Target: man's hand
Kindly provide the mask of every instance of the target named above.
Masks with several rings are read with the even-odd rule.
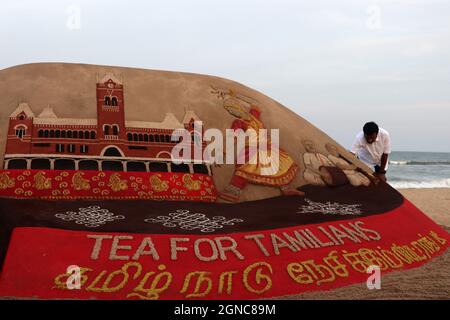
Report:
[[[385,173],[375,173],[374,176],[378,178],[380,180],[384,182],[386,182],[387,181]]]

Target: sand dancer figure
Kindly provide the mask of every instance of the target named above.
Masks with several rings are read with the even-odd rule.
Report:
[[[252,151],[246,138],[244,149],[238,151],[238,155],[241,159],[245,159],[244,164],[236,164],[233,176],[228,186],[226,187],[224,192],[219,193],[219,197],[224,200],[230,202],[238,202],[243,189],[247,186],[248,183],[270,186],[279,188],[284,195],[293,195],[304,196],[304,193],[291,187],[290,184],[297,174],[298,167],[290,156],[283,150],[279,148],[279,164],[278,171],[274,172],[270,175],[262,174],[262,168],[271,166],[263,164],[258,151],[252,153]],[[250,104],[231,90],[227,93],[216,91],[213,93],[219,93],[219,97],[224,98],[223,106],[230,114],[236,118],[233,122],[231,128],[234,130],[242,129],[244,132],[248,130],[253,129],[257,136],[256,139],[259,139],[259,130],[265,128],[263,123],[260,118],[261,110],[256,104]],[[266,141],[268,156],[270,156],[271,144],[270,137]],[[250,105],[248,108],[246,104]]]

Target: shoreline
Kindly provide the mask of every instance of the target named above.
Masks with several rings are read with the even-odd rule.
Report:
[[[407,199],[417,207],[422,210],[425,214],[437,223],[441,225],[450,226],[450,188],[409,188],[407,189],[395,189],[398,191]]]

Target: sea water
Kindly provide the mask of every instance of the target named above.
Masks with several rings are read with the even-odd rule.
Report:
[[[450,188],[450,153],[418,152],[392,152],[389,157],[389,167],[387,177],[389,183],[395,188]]]

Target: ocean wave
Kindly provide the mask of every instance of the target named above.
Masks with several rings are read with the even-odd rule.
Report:
[[[389,161],[389,164],[394,165],[450,165],[450,161],[418,161],[400,160],[393,160]]]
[[[450,179],[439,179],[441,180],[421,181],[401,181],[389,182],[389,184],[393,187],[397,189],[416,188],[450,188]]]

